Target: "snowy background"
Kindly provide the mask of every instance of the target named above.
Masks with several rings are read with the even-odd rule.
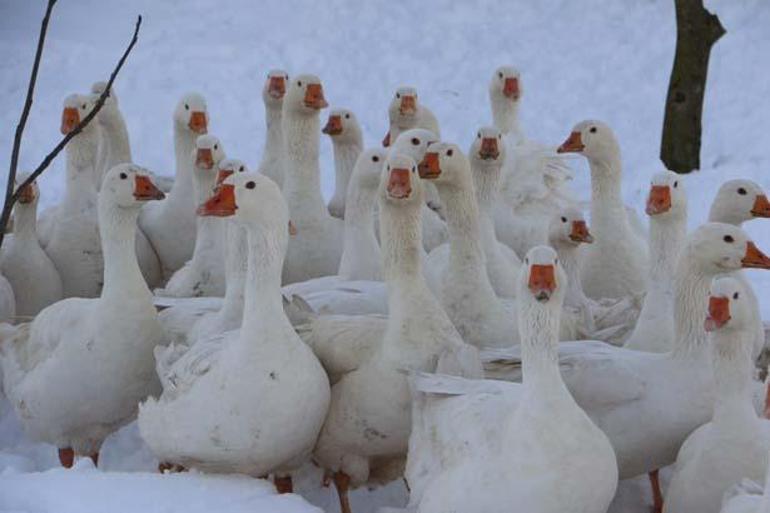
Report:
[[[673,0],[567,0],[361,1],[229,0],[210,2],[199,0],[61,0],[54,10],[33,106],[22,147],[20,170],[32,169],[58,140],[62,98],[71,93],[87,91],[94,80],[105,80],[131,36],[136,14],[145,16],[138,43],[115,85],[129,129],[135,161],[163,175],[173,172],[171,112],[181,93],[195,89],[207,97],[211,119],[210,132],[221,138],[229,155],[257,165],[263,145],[264,113],[260,93],[267,70],[279,66],[293,75],[310,71],[321,76],[330,106],[353,108],[362,124],[367,145],[379,144],[387,128],[386,107],[396,86],[412,84],[440,120],[443,138],[468,146],[479,126],[491,123],[486,87],[495,67],[509,63],[521,69],[523,90],[522,125],[528,137],[554,145],[561,143],[576,122],[589,117],[604,120],[615,130],[623,150],[625,199],[641,211],[651,174],[663,168],[658,158],[664,102],[675,44]],[[702,223],[718,186],[729,178],[751,178],[770,191],[770,73],[766,70],[770,48],[770,3],[765,0],[706,1],[728,30],[712,51],[705,105],[701,171],[687,178],[691,227]],[[89,497],[96,512],[109,503],[111,511],[205,511],[212,506],[233,511],[304,511],[300,498],[273,498],[269,487],[240,480],[103,473],[82,462],[78,472],[29,473],[57,466],[53,448],[25,442],[11,414],[0,419],[0,511],[88,511]],[[15,128],[26,91],[44,0],[0,0],[0,180],[4,183]],[[110,471],[151,470],[154,463],[131,426],[106,442],[103,469]],[[41,181],[42,206],[56,204],[63,188],[64,158],[59,158]],[[398,482],[373,496],[360,491],[353,500],[356,513],[373,510],[373,504],[397,504],[404,492]],[[770,273],[751,272],[765,319],[770,319]],[[612,511],[642,511],[636,483],[626,484]],[[327,198],[333,191],[333,167],[330,141],[322,141],[322,182]],[[754,221],[746,227],[761,248],[770,252],[770,222]],[[574,160],[575,189],[581,197],[588,198],[588,169],[583,159]],[[306,492],[313,502],[327,509],[337,501],[332,489]],[[315,488],[316,476],[307,475],[307,489]]]

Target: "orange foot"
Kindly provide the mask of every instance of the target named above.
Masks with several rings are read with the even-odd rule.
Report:
[[[61,465],[66,468],[70,468],[73,466],[75,457],[74,451],[70,446],[65,448],[61,448],[58,450],[58,454]]]

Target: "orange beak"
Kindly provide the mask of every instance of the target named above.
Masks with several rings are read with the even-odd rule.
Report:
[[[722,328],[731,318],[730,314],[729,299],[725,297],[715,297],[711,296],[709,299],[708,312],[704,325],[705,331],[710,332]]]
[[[61,125],[60,132],[65,135],[71,132],[80,122],[79,113],[77,108],[73,107],[65,107],[62,113]]]
[[[212,169],[214,166],[214,162],[212,153],[211,149],[199,148],[196,154],[196,166],[200,168],[207,169]]]
[[[669,186],[654,186],[651,187],[646,206],[646,213],[651,216],[664,213],[670,210],[672,205],[671,200],[671,192]]]
[[[268,95],[275,99],[281,99],[285,94],[285,82],[284,77],[277,76],[279,77],[270,77],[268,85]]]
[[[134,195],[135,199],[143,201],[156,200],[161,200],[165,198],[165,194],[159,189],[156,186],[148,176],[136,174],[135,178]]]
[[[583,145],[580,132],[575,132],[573,131],[567,139],[557,150],[558,153],[562,153],[573,152],[579,153],[583,151],[585,147]]]
[[[745,255],[742,261],[742,268],[747,268],[770,269],[770,258],[759,250],[755,244],[751,241],[748,241]]]
[[[756,197],[751,213],[755,217],[763,217],[765,218],[770,217],[770,202],[765,194],[761,194]]]
[[[34,186],[31,184],[22,188],[19,192],[17,202],[23,204],[28,204],[33,202],[35,198],[35,193]]]
[[[432,152],[426,152],[423,159],[418,166],[419,176],[423,179],[434,179],[440,176],[441,172],[438,153]]]
[[[580,243],[592,243],[594,240],[593,236],[590,233],[587,225],[584,220],[576,220],[572,222],[572,228],[569,237],[572,241]]]
[[[197,111],[193,111],[190,116],[188,127],[195,133],[201,135],[207,133],[207,118],[205,112]]]
[[[519,83],[517,78],[506,78],[504,83],[503,92],[504,96],[514,100],[518,100],[520,95]]]
[[[483,138],[481,144],[479,152],[479,157],[483,160],[494,160],[499,157],[498,140],[494,138]]]
[[[341,134],[343,130],[341,116],[337,115],[330,115],[326,124],[322,130],[322,132],[328,135],[333,136]]]
[[[531,292],[539,302],[547,301],[551,296],[556,287],[555,270],[554,265],[535,265],[530,266],[529,284],[528,285]]]
[[[216,181],[216,185],[217,187],[222,184],[226,178],[227,178],[233,174],[235,172],[231,169],[220,169],[218,173]]]
[[[306,89],[304,102],[307,107],[319,110],[329,106],[324,97],[322,86],[321,84],[308,84]]]
[[[235,187],[231,184],[222,184],[216,191],[213,196],[208,199],[205,203],[198,208],[197,213],[201,216],[207,216],[226,217],[234,215],[237,209],[235,198]]]
[[[416,114],[417,109],[416,104],[416,100],[415,96],[409,95],[402,95],[399,110],[400,115],[412,115]]]
[[[403,168],[395,168],[390,171],[387,187],[387,191],[390,197],[397,199],[401,199],[408,198],[412,192],[410,177],[410,170]]]
[[[387,147],[386,148],[390,146],[390,131],[388,131],[383,139],[382,143],[383,147]]]

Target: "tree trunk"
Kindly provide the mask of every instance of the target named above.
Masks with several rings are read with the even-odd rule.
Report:
[[[661,144],[661,159],[668,169],[680,173],[687,173],[700,167],[701,123],[703,102],[711,47],[725,32],[717,16],[706,10],[701,0],[675,0],[677,31],[676,52],[668,90]]]

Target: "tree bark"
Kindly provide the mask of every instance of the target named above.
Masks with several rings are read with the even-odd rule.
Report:
[[[703,104],[710,52],[713,45],[725,32],[717,16],[705,9],[702,0],[675,0],[677,31],[676,52],[667,95],[660,156],[667,169],[680,173],[687,173],[700,167],[701,125]]]

